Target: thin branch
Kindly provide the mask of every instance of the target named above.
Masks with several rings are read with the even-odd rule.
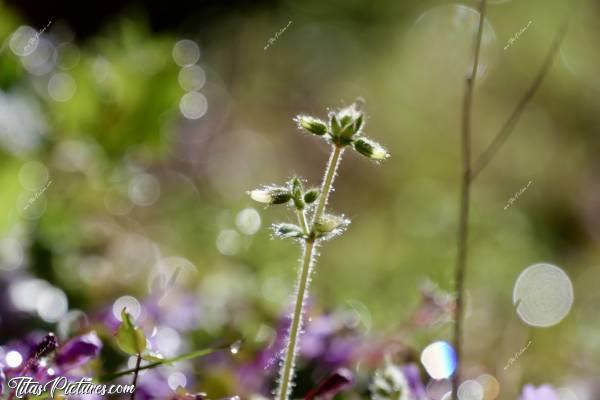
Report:
[[[465,84],[465,91],[462,114],[462,133],[461,137],[462,155],[462,169],[458,237],[457,245],[458,249],[455,281],[457,297],[455,309],[454,346],[456,353],[457,368],[452,380],[452,397],[457,400],[457,392],[460,379],[460,369],[462,361],[462,328],[464,283],[466,274],[469,212],[471,163],[471,133],[472,123],[471,119],[474,87],[478,69],[485,17],[486,5],[486,0],[481,0],[479,14],[479,20],[473,60],[472,73],[467,78]]]
[[[304,234],[307,235],[309,234],[309,230],[307,221],[306,217],[306,213],[304,209],[300,209],[296,210],[300,226],[302,229]]]
[[[199,350],[180,356],[175,357],[158,361],[139,367],[138,370],[139,371],[155,368],[162,365],[167,365],[200,357],[225,349],[230,348],[231,344]],[[96,382],[108,382],[117,378],[133,373],[137,369],[133,368],[130,369],[111,374],[101,376],[95,379]]]
[[[486,167],[509,137],[525,108],[540,87],[550,68],[553,62],[567,31],[570,13],[565,20],[557,33],[553,43],[547,54],[544,62],[535,78],[505,123],[496,135],[491,143],[483,152],[474,163],[471,175],[471,182],[475,179],[482,170]]]
[[[141,354],[138,354],[135,366],[134,374],[133,378],[132,383],[133,390],[131,394],[130,400],[134,400],[135,398],[135,394],[138,376],[139,374],[142,357]]]

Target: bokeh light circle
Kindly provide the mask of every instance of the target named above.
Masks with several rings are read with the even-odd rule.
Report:
[[[74,95],[77,89],[77,85],[75,81],[70,74],[64,73],[57,73],[50,78],[48,82],[48,93],[50,97],[54,100],[58,102],[65,102],[70,100]]]
[[[558,324],[570,312],[574,299],[573,286],[567,274],[560,268],[554,265],[545,263],[539,263],[526,268],[518,277],[513,289],[513,302],[516,307],[516,311],[520,318],[528,325],[539,327],[548,327]]]
[[[473,8],[458,4],[438,6],[424,12],[417,20],[407,35],[409,54],[417,65],[426,65],[444,72],[446,77],[464,76],[472,70],[473,39],[476,35],[479,23],[479,12]],[[480,80],[486,73],[497,52],[495,31],[486,18],[484,24],[477,76]]]
[[[49,177],[49,173],[48,169],[44,164],[37,161],[28,161],[20,168],[18,177],[21,184],[24,188],[29,190],[34,191],[41,189],[47,184]]]
[[[427,346],[421,353],[421,362],[430,376],[434,379],[444,379],[450,377],[456,369],[456,355],[454,350],[450,344],[444,341],[438,341]]]
[[[68,311],[68,301],[64,292],[60,289],[53,287],[48,287],[41,292],[36,303],[36,310],[41,319],[50,323],[58,322]]]
[[[78,65],[81,57],[80,51],[78,47],[71,43],[67,42],[59,45],[56,49],[58,54],[58,58],[57,63],[61,70],[69,70],[73,68]]]
[[[20,56],[27,56],[35,51],[39,42],[38,34],[36,30],[29,26],[23,25],[18,28],[11,36],[9,44],[10,48],[15,55]]]
[[[185,387],[187,383],[187,379],[185,375],[183,373],[179,372],[174,372],[169,375],[168,380],[168,384],[170,388],[174,391],[175,391],[180,387]]]
[[[459,400],[483,400],[484,390],[480,383],[475,380],[466,380],[460,384],[457,394]]]
[[[190,66],[184,67],[180,70],[178,77],[178,81],[183,90],[190,91],[195,91],[201,89],[204,85],[206,81],[206,75],[204,69],[198,65],[194,65]]]
[[[200,56],[200,49],[197,43],[191,40],[187,39],[183,39],[175,43],[172,52],[172,57],[176,64],[183,67],[193,65],[199,60]]]
[[[236,226],[240,232],[246,235],[253,235],[260,229],[261,223],[261,218],[259,213],[253,208],[247,208],[242,210],[237,214],[236,219]]]
[[[240,235],[237,231],[230,229],[226,229],[221,231],[217,237],[216,246],[220,253],[227,256],[232,256],[238,253],[241,247],[241,239]]]
[[[137,299],[131,296],[122,296],[114,302],[112,310],[113,311],[113,315],[117,320],[121,321],[121,313],[124,307],[126,308],[128,313],[135,319],[139,317],[141,313],[141,305]]]
[[[23,362],[23,358],[21,354],[17,351],[12,350],[8,352],[5,357],[5,361],[7,366],[11,368],[15,368],[19,367],[22,363]]]
[[[46,75],[52,71],[56,62],[56,55],[55,48],[52,42],[43,38],[39,38],[38,43],[34,51],[21,57],[21,63],[29,73],[39,76]]]
[[[156,331],[153,338],[156,345],[156,349],[162,354],[166,357],[172,357],[176,356],[180,348],[182,342],[180,334],[174,329],[168,326],[160,326],[156,328]]]
[[[451,392],[451,382],[447,379],[438,380],[432,379],[427,384],[425,388],[426,394],[426,399],[437,400],[441,400],[447,393]]]
[[[87,315],[83,311],[79,310],[71,310],[61,318],[57,325],[57,330],[59,337],[63,340],[65,340],[76,335],[84,329],[89,325],[89,321]]]
[[[145,174],[140,174],[134,177],[129,184],[128,191],[129,198],[133,204],[140,206],[149,206],[155,203],[160,197],[160,181],[152,175],[144,173]]]
[[[37,301],[41,292],[50,286],[47,282],[41,279],[27,279],[23,280],[19,280],[11,284],[8,294],[12,304],[18,310],[28,312],[34,312],[36,309]]]
[[[499,396],[500,392],[500,385],[498,381],[494,376],[487,374],[483,374],[476,379],[483,389],[483,400],[494,400]]]
[[[205,115],[208,107],[208,103],[206,97],[202,93],[196,92],[188,92],[182,96],[179,105],[180,110],[183,116],[188,119],[198,119]]]

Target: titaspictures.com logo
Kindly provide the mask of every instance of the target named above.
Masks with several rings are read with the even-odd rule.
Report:
[[[130,394],[135,392],[135,385],[123,385],[115,384],[111,385],[99,384],[93,382],[92,378],[85,377],[75,381],[70,381],[65,377],[57,377],[44,383],[39,382],[30,377],[25,376],[21,377],[14,377],[7,382],[8,388],[14,392],[14,396],[20,399],[29,396],[40,396],[45,393],[49,394],[52,399],[57,394],[61,393],[65,395],[85,395],[93,394],[102,396],[116,394]]]

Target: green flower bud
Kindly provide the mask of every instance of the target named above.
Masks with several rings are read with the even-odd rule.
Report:
[[[305,205],[303,197],[303,187],[302,182],[299,178],[295,177],[289,182],[290,188],[295,207],[299,210],[303,210]]]
[[[342,145],[347,145],[351,143],[351,139],[360,132],[364,124],[364,115],[358,108],[356,102],[350,106],[342,109],[335,113],[330,113],[330,124],[332,140],[335,144]]]
[[[273,235],[274,237],[283,239],[288,238],[304,238],[305,234],[302,229],[298,226],[294,224],[286,223],[280,223],[272,225]]]
[[[386,149],[376,142],[370,139],[363,137],[359,137],[352,142],[354,149],[361,154],[371,159],[371,160],[380,161],[384,160],[390,156]]]
[[[325,214],[315,223],[314,228],[315,237],[327,240],[340,235],[345,231],[350,223],[350,221],[342,216],[338,216],[330,214]]]
[[[295,118],[298,125],[298,127],[316,135],[321,136],[325,135],[327,132],[327,124],[323,121],[319,119],[310,116],[304,115],[300,115]]]
[[[337,116],[342,126],[350,124],[354,124],[359,118],[362,118],[362,112],[358,110],[356,103],[354,103],[350,106],[342,109],[338,111]]]
[[[260,203],[271,205],[276,204],[284,204],[288,202],[293,198],[290,192],[287,188],[267,186],[259,189],[256,189],[248,192],[249,196],[254,200]]]
[[[305,192],[304,197],[304,202],[307,204],[311,204],[316,201],[320,193],[320,190],[316,188],[312,188]]]

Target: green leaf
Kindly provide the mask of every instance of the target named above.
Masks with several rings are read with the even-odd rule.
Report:
[[[124,307],[121,314],[122,318],[122,322],[118,329],[116,336],[117,342],[120,348],[127,354],[134,355],[142,354],[146,348],[146,338],[142,329],[135,326],[129,313],[128,313]]]

